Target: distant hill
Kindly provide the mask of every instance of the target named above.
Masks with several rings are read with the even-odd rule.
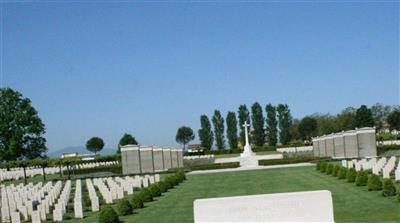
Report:
[[[76,152],[80,154],[88,154],[92,153],[88,151],[85,147],[81,146],[76,146],[74,147],[66,147],[66,148],[55,151],[49,152],[46,154],[51,158],[58,158],[64,153],[72,153]],[[117,150],[118,149],[108,148],[103,148],[100,152],[101,155],[108,155],[115,154],[115,153]]]

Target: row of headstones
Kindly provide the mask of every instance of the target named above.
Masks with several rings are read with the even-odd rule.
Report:
[[[62,183],[63,182],[59,181],[53,186],[51,182],[46,183],[42,188],[41,182],[35,185],[29,184],[25,186],[19,185],[17,186],[18,190],[12,190],[15,189],[14,185],[10,185],[2,189],[1,197],[2,195],[2,206],[1,210],[2,218],[2,222],[8,222],[17,223],[21,222],[21,214],[24,221],[30,220],[35,223],[39,223],[43,220],[46,220],[46,214],[50,214],[50,209],[53,205],[56,199],[60,193],[62,187]],[[32,190],[35,194],[31,194]]]
[[[377,158],[363,159],[359,160],[355,159],[347,161],[348,160],[342,160],[342,166],[349,168],[355,168],[356,171],[365,170],[372,170],[373,174],[379,175],[382,173],[383,178],[390,178],[390,176],[391,172],[395,170],[396,164],[396,156],[391,156],[388,161],[386,157],[383,157],[377,160]],[[395,172],[395,179],[396,181],[400,181],[400,160],[399,163]]]
[[[7,180],[18,180],[24,178],[24,173],[23,168],[11,168],[10,170],[4,169],[0,169],[0,181]],[[119,163],[116,161],[105,161],[103,162],[93,162],[81,164],[74,165],[73,168],[78,169],[88,169],[97,167],[102,166],[106,166],[115,165]],[[26,168],[26,176],[29,177],[33,177],[37,175],[43,175],[43,171],[41,167],[33,166],[34,167],[30,167]],[[58,167],[46,167],[45,169],[45,173],[48,174],[55,174],[60,172],[60,168]],[[63,166],[61,170],[65,170],[68,168]]]
[[[167,170],[171,168],[179,168],[183,167],[183,152],[181,149],[177,149],[165,148],[149,146],[129,145],[121,146],[121,157],[123,174],[127,175],[130,174],[137,174],[152,173],[159,172]]]

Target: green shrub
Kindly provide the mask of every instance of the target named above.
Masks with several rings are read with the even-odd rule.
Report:
[[[397,191],[397,199],[400,203],[400,187]]]
[[[378,155],[380,155],[388,151],[393,150],[400,150],[400,145],[378,145],[377,148]]]
[[[168,188],[165,182],[164,181],[160,181],[159,183],[158,181],[158,185],[160,189],[161,193],[164,193],[168,191]]]
[[[137,209],[142,208],[144,207],[144,203],[141,198],[138,194],[136,194],[130,199],[130,203],[133,209]]]
[[[151,193],[148,188],[142,188],[137,194],[137,196],[139,196],[143,203],[148,202],[154,201],[153,200],[153,198]]]
[[[326,174],[330,175],[331,174],[332,174],[334,166],[332,163],[329,163],[327,166],[326,170]]]
[[[383,196],[395,196],[396,194],[396,189],[391,179],[384,179],[383,182],[383,188],[382,192]]]
[[[316,164],[316,170],[319,171],[320,170],[322,161],[318,160]]]
[[[114,209],[111,206],[107,205],[102,208],[101,209],[100,214],[99,212],[99,217],[98,222],[101,223],[119,223],[119,219],[118,215]]]
[[[326,162],[322,162],[321,164],[320,171],[323,173],[325,173],[327,168],[328,163]]]
[[[133,208],[128,199],[124,198],[119,200],[116,206],[118,211],[119,215],[126,216],[124,215],[129,215],[133,213]]]
[[[382,190],[382,182],[379,176],[374,174],[371,174],[368,178],[368,180],[367,187],[369,191],[378,190]]]
[[[356,170],[353,168],[351,168],[347,170],[346,178],[348,182],[355,182],[355,181],[357,174]]]
[[[162,193],[160,188],[159,187],[158,183],[154,183],[156,184],[153,184],[149,186],[149,190],[151,194],[152,197],[155,198],[153,197],[157,197],[161,196]]]
[[[366,186],[368,181],[368,175],[364,170],[360,170],[359,172],[358,170],[355,181],[356,186]]]
[[[347,172],[348,170],[347,168],[342,166],[343,167],[340,167],[338,175],[338,179],[346,179]]]
[[[334,165],[333,171],[332,174],[333,176],[337,177],[340,169],[341,167],[338,165]]]
[[[232,168],[236,168],[240,167],[240,163],[238,162],[230,162],[228,163],[215,163],[206,165],[194,166],[191,167],[191,170],[201,170],[218,169]]]
[[[183,170],[179,170],[175,175],[177,176],[179,183],[184,182],[182,181],[186,180],[186,176],[184,171]]]

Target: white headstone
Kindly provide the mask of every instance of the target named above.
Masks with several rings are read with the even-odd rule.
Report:
[[[323,190],[321,191],[298,192],[290,193],[282,193],[259,195],[244,196],[204,199],[199,199],[194,201],[194,215],[195,223],[226,222],[334,222],[332,197],[330,191]]]

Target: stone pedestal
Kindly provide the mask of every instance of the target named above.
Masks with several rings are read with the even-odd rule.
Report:
[[[258,165],[258,160],[256,156],[242,156],[239,158],[240,164],[240,166],[243,167],[257,167]]]

